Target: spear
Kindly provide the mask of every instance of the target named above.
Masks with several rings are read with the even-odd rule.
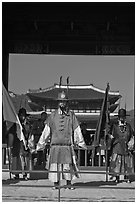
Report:
[[[61,92],[62,80],[62,76],[60,76],[59,87],[59,92]]]
[[[60,78],[59,87],[62,85],[62,75]]]
[[[127,94],[125,97],[125,111],[127,107],[126,102]]]
[[[67,77],[67,99],[69,99],[69,93],[68,95],[69,91],[69,77]],[[69,105],[67,101],[67,113],[69,109]]]
[[[118,111],[120,110],[121,106],[121,98],[119,98],[119,102]]]
[[[69,77],[67,77],[67,98],[70,98],[68,97],[69,87]]]

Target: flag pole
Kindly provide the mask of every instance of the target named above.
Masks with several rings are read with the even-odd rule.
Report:
[[[58,93],[61,92],[62,80],[62,76],[60,76],[59,84],[59,88]]]
[[[59,87],[59,91],[61,91],[62,81],[62,76],[60,76]]]
[[[107,141],[108,131],[109,117],[109,104],[110,106],[109,100],[108,93],[110,89],[109,83],[107,83],[106,94],[107,92],[107,97],[106,101],[107,99],[106,104],[106,114],[105,112],[106,116],[106,120],[105,131],[105,139],[106,153],[106,182],[108,182],[108,146]]]
[[[23,141],[23,143],[26,151],[26,148],[27,150],[25,138],[22,130],[22,126],[20,122],[19,118],[17,114],[11,99],[8,93],[8,92],[4,86],[3,84],[2,86],[2,97],[3,113],[3,118],[5,122],[6,120],[7,124],[7,130],[8,130],[13,126],[11,125],[16,124],[16,130],[17,136],[20,141]],[[11,159],[11,153],[8,149],[9,169],[11,165],[11,163],[12,163],[10,159]],[[9,170],[10,172],[10,169]],[[11,178],[11,175],[10,176]]]
[[[125,95],[125,111],[127,109],[127,105],[126,103],[127,99],[126,101],[127,98],[127,95]]]
[[[67,77],[67,99],[69,99],[69,77]],[[69,100],[67,103],[67,111],[68,113],[69,106],[68,102],[69,104]]]
[[[120,110],[121,106],[121,98],[119,98],[119,102],[118,111]]]
[[[69,77],[67,77],[67,98],[70,98],[68,97],[69,87]]]
[[[9,169],[9,173],[10,179],[11,181],[11,148],[9,146],[7,149],[8,159],[9,165],[8,163]]]

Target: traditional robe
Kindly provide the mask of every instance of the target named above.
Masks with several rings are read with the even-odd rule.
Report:
[[[18,170],[22,171],[22,174],[25,175],[25,174],[24,170],[28,170],[30,168],[29,166],[30,164],[29,159],[30,161],[29,155],[28,140],[30,129],[30,124],[29,124],[26,119],[23,125],[21,122],[22,127],[22,131],[24,135],[26,145],[27,149],[25,147],[23,141],[20,141],[17,136],[17,127],[15,122],[12,127],[9,129],[8,134],[8,148],[9,146],[11,150],[10,155],[10,168],[12,171],[12,173],[16,175],[20,173],[14,173],[14,170]]]
[[[121,173],[128,173],[126,174],[134,173],[134,165],[133,156],[130,150],[131,148],[131,142],[133,147],[134,145],[134,134],[132,129],[129,123],[126,122],[123,124],[122,125],[120,121],[118,121],[111,125],[110,133],[112,136],[112,141],[111,148],[112,154],[110,164],[110,173],[118,174]]]
[[[74,175],[78,177],[80,176],[77,173],[78,168],[77,168],[75,155],[74,148],[74,144],[76,144],[84,148],[86,148],[86,146],[82,135],[81,130],[76,117],[74,113],[70,111],[66,113],[61,113],[63,112],[59,109],[53,112],[52,112],[48,119],[47,119],[45,127],[37,145],[37,151],[45,148],[45,146],[51,134],[51,140],[50,144],[51,146],[50,151],[49,168],[51,171],[60,170],[66,170],[71,172],[62,174],[60,179],[72,180],[72,178]],[[57,173],[49,173],[49,179],[54,182],[56,182],[59,180],[58,175]]]

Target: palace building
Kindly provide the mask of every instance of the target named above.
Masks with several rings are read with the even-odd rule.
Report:
[[[3,2],[2,5],[2,73],[2,80],[5,87],[8,91],[9,80],[10,80],[9,74],[10,54],[64,55],[75,55],[116,56],[114,55],[130,56],[135,55],[135,2],[102,2],[98,3],[94,2],[83,2],[79,3],[65,2],[60,3],[40,2],[31,3],[21,2],[11,3]],[[54,85],[48,88],[35,90],[29,90],[28,93],[23,96],[11,96],[17,110],[24,102],[24,106],[29,105],[32,110],[27,110],[31,115],[40,113],[40,111],[45,110],[49,115],[57,106],[57,97],[59,91],[67,91],[69,99],[69,106],[75,113],[80,122],[86,122],[88,129],[96,129],[97,122],[99,117],[103,99],[105,95],[105,91],[92,85],[69,85],[69,88],[65,85],[54,84]],[[120,93],[115,91],[109,91],[110,113],[111,117],[115,116],[118,104],[118,101],[121,97]],[[3,120],[3,128],[2,140],[3,144],[2,148],[3,154],[3,165],[5,165],[7,148],[5,135],[6,125]],[[85,162],[87,162],[87,151],[85,151]],[[19,103],[16,103],[16,98],[18,97]],[[101,159],[99,159],[99,165],[101,165]],[[81,164],[80,159],[78,164]]]
[[[59,86],[59,84],[55,84],[52,86],[44,89],[30,90],[27,93],[27,95],[30,99],[30,103],[33,103],[38,104],[39,107],[41,107],[49,114],[57,108],[57,101],[58,93],[62,91],[66,92],[68,96],[69,100],[69,108],[74,111],[80,123],[81,122],[85,122],[87,125],[88,129],[96,129],[96,126],[98,118],[99,117],[102,104],[105,94],[105,90],[103,90],[94,86],[92,85],[94,84],[86,85],[72,85],[66,86],[68,85],[63,85]],[[120,93],[117,91],[109,91],[110,113],[111,117],[115,116],[116,112],[115,113],[117,106],[118,108],[118,101],[121,97]],[[30,114],[35,114],[39,112],[37,112],[30,112]]]

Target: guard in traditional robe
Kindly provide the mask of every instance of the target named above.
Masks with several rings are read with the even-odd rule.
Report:
[[[109,133],[110,133],[111,142],[111,146],[110,150],[112,153],[110,158],[110,162],[109,171],[112,175],[112,177],[115,176],[116,178],[115,182],[116,181],[118,183],[120,179],[120,174],[127,174],[123,177],[125,178],[127,182],[130,182],[128,175],[134,173],[134,161],[132,152],[134,148],[134,133],[132,129],[130,124],[126,122],[126,110],[124,109],[120,109],[118,113],[118,120],[111,125]]]
[[[46,152],[42,151],[38,151],[37,154],[33,153],[33,149],[34,148],[35,149],[40,137],[45,126],[45,125],[44,121],[45,122],[47,118],[47,114],[44,110],[41,114],[41,118],[35,121],[34,122],[31,129],[31,137],[30,139],[29,137],[29,146],[31,151],[32,149],[32,159],[33,167],[42,165],[44,169],[45,162],[45,158],[46,160],[45,156]],[[32,144],[32,146],[30,145]],[[30,147],[34,147],[32,148]],[[31,141],[30,140],[31,139]]]
[[[17,130],[16,123],[14,123],[9,130],[7,134],[8,136],[8,148],[9,158],[9,162],[10,170],[12,170],[12,174],[14,175],[14,179],[19,179],[19,173],[15,172],[14,171],[14,170],[19,171],[17,170],[21,170],[21,166],[20,153],[20,141],[18,137],[17,136]]]
[[[12,171],[12,172],[15,176],[14,179],[19,179],[19,173],[13,171],[16,170],[21,171],[23,176],[23,179],[26,180],[27,180],[27,173],[24,172],[24,170],[29,170],[30,160],[28,144],[28,140],[30,131],[30,125],[28,119],[27,121],[27,116],[26,109],[22,108],[21,107],[18,114],[20,122],[22,126],[22,131],[24,135],[24,137],[26,144],[26,149],[25,147],[22,140],[21,142],[17,136],[17,127],[15,122],[12,127],[9,129],[8,134],[8,146],[10,149],[11,150],[10,155],[10,167]]]
[[[27,117],[28,116],[26,110],[27,109],[21,108],[18,115],[19,115],[20,122],[22,126],[22,130],[24,135],[26,144],[26,149],[23,143],[23,141],[20,141],[20,157],[21,161],[22,169],[23,178],[26,180],[28,180],[27,173],[23,171],[31,169],[30,168],[31,161],[29,145],[28,146],[28,142],[30,135],[30,133],[31,129],[29,121]]]
[[[75,177],[79,177],[79,174],[77,173],[78,169],[76,164],[76,160],[74,148],[74,145],[78,145],[83,148],[86,149],[86,147],[81,131],[78,121],[74,113],[68,109],[67,103],[68,101],[65,92],[61,92],[58,96],[58,109],[55,111],[51,113],[46,122],[46,124],[42,134],[37,145],[37,151],[38,151],[44,148],[51,135],[50,143],[49,164],[49,170],[52,171],[69,171],[66,173],[61,173],[60,175],[60,179],[58,173],[49,173],[49,180],[50,180],[55,183],[53,189],[57,189],[59,184],[59,180],[66,179],[67,185],[68,187],[69,185],[69,189],[74,189],[71,184],[71,180]]]

